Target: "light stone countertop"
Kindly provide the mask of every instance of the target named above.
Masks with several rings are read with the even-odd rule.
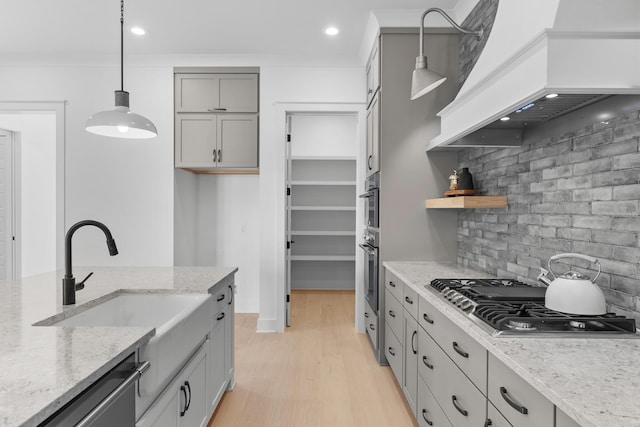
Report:
[[[236,272],[237,268],[215,267],[74,267],[74,275],[79,282],[92,270],[95,274],[87,281],[84,289],[76,292],[76,305],[62,306],[61,280],[64,273],[59,271],[38,275],[7,283],[0,283],[0,374],[0,426],[34,426],[44,420],[150,339],[155,333],[154,328],[142,327],[129,328],[32,326],[33,324],[51,316],[67,317],[122,290],[129,292],[205,293],[216,284]]]
[[[454,263],[450,264],[433,262],[384,262],[384,266],[445,315],[492,354],[583,427],[639,427],[640,421],[640,339],[570,338],[535,338],[529,337],[495,338],[470,320],[465,313],[442,300],[424,287],[436,278],[487,278],[487,273],[460,267]]]

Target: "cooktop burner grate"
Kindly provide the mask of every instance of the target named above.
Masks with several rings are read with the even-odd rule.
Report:
[[[499,287],[522,286],[529,286],[524,283],[513,279],[434,279],[430,285],[437,290],[440,291],[444,290],[445,288],[456,289],[464,287],[482,286]]]

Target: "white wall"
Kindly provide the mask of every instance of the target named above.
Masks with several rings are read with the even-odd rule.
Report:
[[[174,185],[191,187],[204,180],[173,171],[173,66],[261,66],[260,97],[260,176],[229,176],[217,180],[217,201],[226,198],[224,206],[216,211],[216,264],[239,265],[237,305],[239,311],[259,311],[262,330],[276,330],[277,290],[283,279],[283,211],[281,206],[284,184],[278,177],[284,170],[284,144],[275,138],[284,126],[284,117],[277,117],[277,102],[319,103],[364,102],[365,82],[364,67],[350,62],[333,66],[298,65],[306,61],[284,61],[282,66],[274,58],[224,57],[145,58],[133,65],[125,57],[125,89],[131,93],[131,110],[150,118],[158,128],[159,136],[153,140],[133,141],[108,139],[87,133],[83,125],[90,114],[113,107],[113,91],[120,87],[118,65],[0,65],[0,101],[35,101],[66,100],[66,229],[78,220],[93,219],[104,222],[112,231],[120,252],[119,256],[109,257],[102,233],[94,228],[86,228],[75,233],[73,245],[74,265],[109,265],[160,266],[184,263],[197,257],[197,250],[184,240],[176,241],[176,253],[174,258],[174,222],[185,225],[191,221],[195,212],[174,209]],[[177,200],[180,205],[197,197],[198,188],[191,188]],[[198,233],[196,229],[187,227],[186,233]],[[199,186],[200,193],[210,185]]]
[[[55,112],[43,112],[41,113],[0,113],[0,128],[19,133],[20,145],[20,212],[18,236],[21,251],[20,258],[21,278],[56,269],[56,121]],[[49,213],[43,216],[43,212]]]

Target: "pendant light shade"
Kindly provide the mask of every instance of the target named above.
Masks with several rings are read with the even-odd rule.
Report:
[[[124,15],[124,0],[121,0],[121,89],[115,91],[115,109],[99,112],[89,117],[86,123],[85,128],[88,132],[103,136],[118,138],[137,139],[145,139],[157,136],[157,130],[154,124],[148,119],[141,115],[131,112],[129,108],[129,92],[123,90],[123,59]]]
[[[426,15],[432,12],[440,13],[452,26],[462,33],[474,35],[480,40],[483,35],[483,27],[476,31],[465,29],[459,26],[440,8],[430,8],[422,14],[420,26],[420,38],[419,42],[420,48],[419,56],[416,59],[416,67],[413,74],[410,100],[414,100],[424,95],[445,82],[446,78],[427,68],[427,59],[424,53],[424,22]]]

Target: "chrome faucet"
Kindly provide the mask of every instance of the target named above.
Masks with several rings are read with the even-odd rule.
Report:
[[[78,229],[84,226],[91,225],[99,228],[104,232],[110,256],[118,255],[118,251],[114,240],[109,229],[103,224],[99,222],[91,220],[85,220],[77,223],[70,227],[66,234],[65,243],[65,275],[63,279],[63,305],[71,305],[76,303],[75,292],[84,288],[84,284],[93,274],[93,272],[89,273],[80,283],[76,283],[72,273],[72,236]]]

